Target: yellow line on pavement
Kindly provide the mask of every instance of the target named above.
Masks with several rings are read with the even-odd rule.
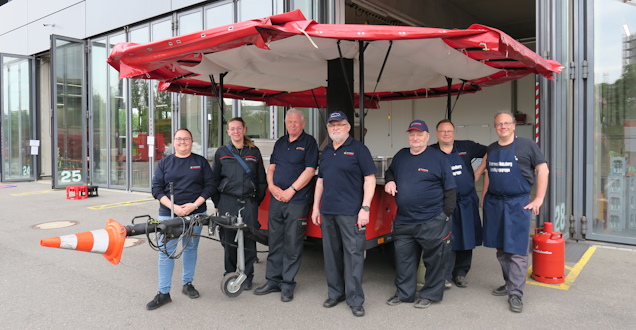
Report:
[[[11,194],[11,196],[24,196],[29,195],[42,194],[52,192],[55,190],[43,190],[45,191],[41,191],[29,192],[19,193]]]
[[[153,198],[149,198],[147,199],[146,199],[131,201],[116,203],[99,205],[87,207],[88,209],[99,210],[112,208],[124,206],[134,205],[148,202],[157,200]]]
[[[596,247],[589,247],[578,262],[571,269],[566,266],[566,269],[570,270],[563,283],[559,284],[548,284],[534,281],[526,281],[527,284],[535,285],[557,289],[564,290],[568,290],[573,283],[596,250]],[[527,275],[530,279],[532,272],[532,266],[530,266]]]

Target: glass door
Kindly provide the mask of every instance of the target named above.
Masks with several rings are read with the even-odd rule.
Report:
[[[587,200],[592,209],[587,218],[587,238],[620,243],[636,244],[636,6],[633,2],[596,0],[589,3],[594,14],[593,28],[588,38],[593,54],[590,69],[593,74],[593,97],[587,101],[594,106],[589,122],[593,130],[591,157],[594,169],[592,179],[592,198]]]
[[[52,44],[51,51],[51,78],[52,83],[51,90],[53,114],[52,120],[53,132],[53,188],[60,188],[71,185],[87,183],[87,131],[86,108],[86,80],[85,41],[52,35],[51,40]]]
[[[34,100],[35,91],[34,84],[34,58],[27,56],[0,54],[0,61],[2,68],[0,72],[0,111],[2,115],[1,120],[1,139],[0,144],[1,148],[0,161],[2,165],[0,169],[1,181],[28,181],[35,180],[37,171],[36,166],[39,149],[39,140],[36,140],[35,128],[36,126]]]

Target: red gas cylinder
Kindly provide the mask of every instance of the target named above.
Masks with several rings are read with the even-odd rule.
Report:
[[[533,238],[533,267],[532,278],[537,281],[552,284],[559,284],[564,282],[565,278],[565,243],[561,232],[553,232],[553,224],[550,222],[545,222],[543,227],[535,229],[535,234]]]

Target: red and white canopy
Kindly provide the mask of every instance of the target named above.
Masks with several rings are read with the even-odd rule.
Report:
[[[449,91],[447,78],[452,78],[450,93],[471,93],[485,87],[517,79],[532,73],[540,74],[549,79],[564,68],[558,62],[544,59],[503,32],[486,26],[472,25],[466,30],[376,25],[322,24],[306,19],[299,10],[287,13],[223,26],[145,44],[121,43],[115,45],[107,62],[120,72],[120,78],[160,79],[160,90],[215,96],[211,81],[218,85],[223,74],[223,97],[261,101],[271,105],[326,108],[327,61],[340,58],[354,59],[354,77],[359,77],[359,63],[360,41],[364,41],[364,65],[365,107],[376,107],[378,101],[407,99],[447,95]],[[356,107],[359,90],[357,82],[354,87]]]

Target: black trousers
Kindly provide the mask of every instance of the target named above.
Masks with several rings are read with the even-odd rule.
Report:
[[[269,207],[268,231],[269,237],[269,253],[267,258],[266,277],[268,283],[275,285],[282,289],[295,290],[296,283],[294,279],[300,268],[301,262],[309,208],[309,204],[295,204],[280,202],[272,197]]]
[[[449,252],[449,261],[447,265],[446,274],[446,279],[450,280],[456,276],[466,276],[469,271],[471,267],[472,261],[472,256],[473,250],[457,250]]]
[[[323,250],[328,289],[328,297],[334,299],[346,297],[346,301],[349,306],[354,307],[363,305],[365,299],[362,287],[362,279],[364,267],[364,256],[366,236],[366,229],[360,230],[357,225],[357,215],[334,215],[322,214],[322,222]]]
[[[237,217],[240,209],[243,207],[245,208],[240,212],[244,222],[256,228],[260,228],[260,224],[258,221],[258,205],[255,200],[249,198],[244,200],[244,205],[239,198],[221,194],[218,207],[220,216],[228,213]],[[229,273],[236,272],[237,267],[237,242],[234,242],[237,231],[221,227],[219,232],[224,248],[224,262],[225,270],[224,275]],[[248,276],[247,283],[251,282],[253,278],[254,266],[257,257],[256,248],[256,241],[248,238],[244,235],[245,270],[245,274]]]
[[[445,271],[451,246],[450,234],[451,230],[451,221],[443,212],[432,220],[419,224],[394,224],[394,239],[396,274],[395,278],[396,294],[402,301],[411,302],[415,300],[417,281],[417,269],[421,258],[426,268],[425,281],[424,285],[419,292],[419,297],[439,302],[443,299],[445,275]]]

